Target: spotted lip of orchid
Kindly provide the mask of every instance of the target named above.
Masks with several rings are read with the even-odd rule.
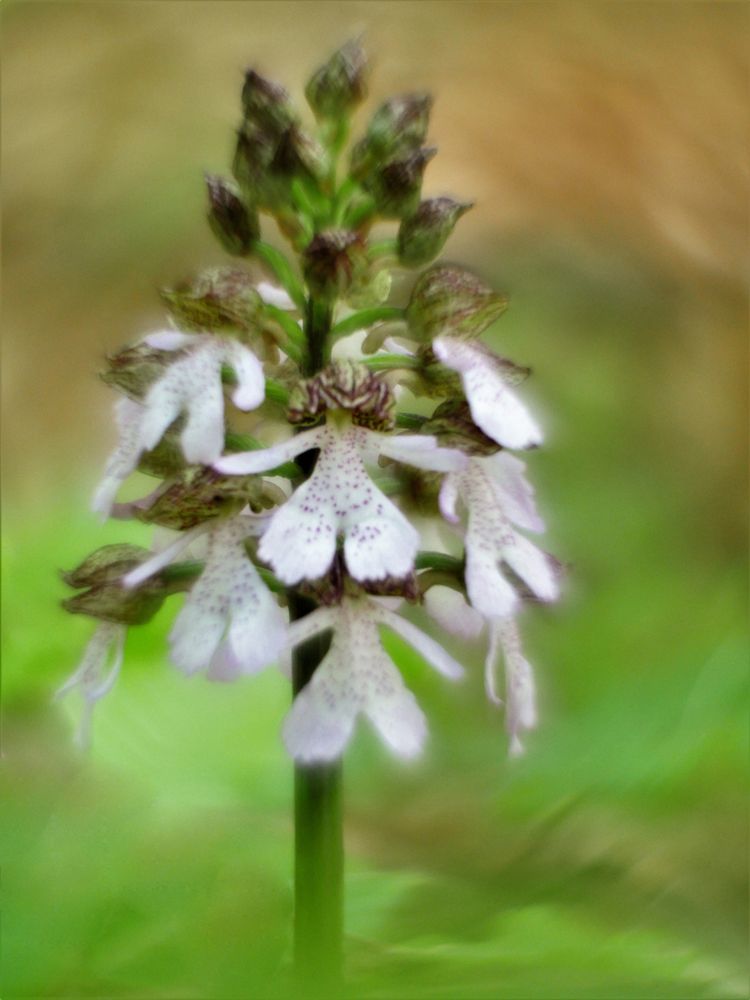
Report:
[[[243,474],[264,472],[312,448],[321,449],[313,473],[273,515],[259,545],[259,557],[270,563],[279,579],[290,586],[304,579],[318,579],[328,570],[334,557],[339,534],[344,536],[344,559],[350,575],[359,581],[404,577],[412,570],[420,536],[399,509],[374,485],[365,468],[364,459],[382,455],[423,468],[444,471],[464,468],[467,458],[458,451],[439,448],[434,437],[416,435],[388,436],[353,426],[347,414],[339,413],[339,419],[330,419],[326,425],[302,433],[282,444],[265,450],[227,456],[213,465],[224,474]]]
[[[155,448],[167,429],[181,413],[186,412],[186,422],[180,436],[181,447],[187,462],[209,464],[223,451],[225,428],[221,368],[225,363],[235,371],[237,384],[232,394],[233,404],[244,411],[254,409],[262,403],[265,395],[265,379],[261,364],[250,350],[236,340],[212,335],[188,334],[173,330],[165,330],[145,337],[144,343],[159,350],[181,352],[149,388],[142,402],[124,398],[118,401],[116,411],[120,440],[106,467],[105,474],[94,495],[92,508],[106,517],[109,513],[119,486],[136,467],[142,452]]]
[[[273,662],[283,646],[286,635],[286,618],[244,550],[244,539],[262,530],[266,518],[240,515],[210,523],[182,532],[176,541],[124,576],[122,583],[127,588],[138,587],[165,567],[201,535],[207,535],[207,553],[202,573],[186,599],[170,633],[171,658],[176,665],[188,675],[204,669],[213,680],[230,680],[242,674],[254,673]]]
[[[529,449],[542,443],[542,433],[525,407],[508,388],[509,374],[505,371],[514,368],[496,356],[482,344],[443,335],[432,341],[435,354],[441,362],[459,374],[474,422],[489,437],[502,446],[513,449]]]
[[[483,458],[472,458],[466,471],[445,477],[440,493],[440,506],[446,520],[457,522],[456,504],[460,496],[469,512],[465,538],[466,560],[465,576],[468,596],[473,607],[487,618],[506,618],[516,610],[518,598],[514,589],[501,572],[500,562],[507,563],[541,601],[554,601],[559,595],[556,567],[550,557],[513,528],[513,523],[530,531],[542,531],[544,526],[534,504],[533,492],[524,475],[524,464],[514,456],[502,452]]]
[[[398,756],[409,759],[420,753],[427,733],[426,720],[413,695],[405,686],[400,674],[382,647],[377,626],[384,625],[400,635],[444,676],[455,680],[462,675],[462,668],[441,646],[409,622],[367,597],[346,598],[336,607],[319,609],[292,624],[289,639],[290,645],[296,645],[325,630],[334,629],[331,646],[306,687],[298,694],[284,724],[283,738],[288,751],[295,759],[307,763],[333,760],[341,755],[350,739],[358,716],[363,714],[372,723],[383,741]]]

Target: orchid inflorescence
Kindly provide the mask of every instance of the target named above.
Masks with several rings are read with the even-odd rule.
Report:
[[[390,748],[404,758],[419,753],[427,733],[424,715],[380,642],[380,626],[396,632],[443,675],[457,679],[463,668],[440,645],[395,610],[400,603],[419,604],[448,631],[475,638],[487,624],[486,687],[492,701],[500,703],[495,660],[505,660],[505,712],[512,753],[521,750],[521,733],[536,724],[532,670],[522,654],[515,620],[524,600],[554,601],[558,594],[558,564],[522,533],[544,531],[522,461],[511,452],[539,446],[542,432],[512,389],[529,371],[494,353],[478,338],[505,310],[507,301],[462,266],[434,262],[459,218],[472,206],[443,196],[421,200],[422,175],[435,150],[424,146],[432,100],[425,94],[404,94],[382,103],[350,153],[348,173],[340,168],[354,110],[366,95],[367,63],[357,41],[340,48],[310,79],[305,92],[317,124],[306,129],[285,89],[251,69],[246,75],[231,180],[208,175],[209,223],[225,250],[254,267],[220,266],[162,293],[172,325],[111,356],[103,379],[120,393],[115,409],[120,437],[92,503],[100,516],[133,519],[177,533],[155,552],[130,544],[104,545],[63,578],[79,592],[64,602],[67,609],[100,620],[78,669],[62,689],[78,688],[85,704],[79,737],[86,740],[92,707],[112,686],[119,671],[127,627],[148,622],[171,593],[187,592],[169,636],[171,661],[182,671],[228,682],[283,660],[289,650],[322,633],[332,633],[330,648],[291,707],[282,732],[289,752],[301,763],[340,757],[362,713]],[[299,267],[260,237],[259,212],[271,214],[297,256]],[[136,470],[160,480],[154,491],[135,501],[117,502],[120,486]],[[392,304],[409,271],[423,266],[404,307]],[[373,237],[373,226],[396,220],[397,237]]]

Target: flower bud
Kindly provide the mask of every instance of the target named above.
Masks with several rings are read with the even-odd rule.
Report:
[[[373,169],[401,154],[412,152],[421,146],[427,136],[432,100],[430,94],[405,94],[389,99],[375,112],[363,139],[354,146],[351,157],[351,174],[360,181]]]
[[[473,421],[468,403],[462,399],[450,399],[439,405],[430,419],[423,424],[421,429],[422,433],[433,435],[438,438],[441,447],[456,448],[470,455],[483,456],[493,454],[500,450],[500,446],[477,427]]]
[[[377,168],[362,181],[362,186],[374,200],[376,213],[385,218],[401,218],[413,212],[419,201],[423,175],[426,167],[437,151],[435,147],[425,147],[408,154],[400,159],[393,160]]]
[[[256,332],[260,326],[263,301],[254,285],[250,274],[238,268],[227,267],[207,270],[173,288],[164,288],[159,292],[177,326],[183,331],[205,331],[218,333],[224,331]]]
[[[277,83],[264,77],[254,69],[248,69],[246,73],[242,93],[242,103],[244,115],[247,121],[273,133],[280,133],[296,121],[297,116],[288,93],[284,87]]]
[[[454,265],[436,265],[424,272],[415,284],[406,313],[411,333],[419,339],[429,340],[440,334],[458,335],[468,338],[476,338],[506,310],[507,298],[495,292],[468,270]]]
[[[414,214],[403,220],[398,233],[398,252],[400,263],[410,267],[418,267],[430,262],[439,254],[453,230],[458,219],[472,207],[471,203],[460,203],[448,197],[439,197],[422,201]]]
[[[358,39],[352,39],[333,54],[328,61],[315,72],[306,86],[305,93],[307,100],[315,115],[319,119],[346,117],[366,97],[367,89],[366,81],[368,68],[366,54]]]
[[[391,430],[395,426],[394,419],[395,398],[387,382],[363,365],[352,361],[336,361],[314,376],[298,383],[290,396],[287,416],[291,423],[315,423],[318,417],[327,410],[343,409],[351,412],[353,424],[376,430]]]
[[[325,173],[327,162],[325,152],[320,144],[310,135],[297,125],[292,125],[281,135],[269,168],[269,173],[274,180],[289,181],[295,177],[319,178]]]
[[[237,512],[248,504],[255,513],[263,509],[263,480],[257,476],[224,476],[207,466],[189,467],[147,506],[133,505],[132,512],[139,520],[175,530],[189,529],[212,518]]]
[[[123,624],[142,624],[150,620],[159,609],[169,591],[157,575],[139,588],[127,589],[120,583],[124,575],[151,557],[152,553],[138,546],[118,544],[105,546],[93,553],[71,572],[61,574],[66,583],[75,588],[86,588],[82,592],[64,600],[61,605],[69,612],[85,614],[103,620]]]
[[[246,121],[238,131],[232,170],[233,175],[248,199],[254,203],[264,206],[268,204],[267,189],[267,173],[274,156],[278,141],[262,129]]]
[[[166,367],[174,361],[178,352],[169,352],[152,347],[144,342],[125,348],[116,353],[107,356],[107,369],[99,374],[101,379],[108,385],[121,391],[135,400],[142,400],[149,388],[163,373]]]
[[[234,256],[245,256],[251,251],[253,243],[259,238],[259,227],[256,213],[251,214],[240,197],[237,189],[231,182],[214,175],[205,175],[209,199],[208,221],[213,232],[226,251]]]
[[[316,234],[305,249],[302,262],[305,279],[311,291],[317,296],[325,298],[334,298],[345,294],[359,276],[368,266],[365,245],[359,236],[352,231],[341,229],[328,229]]]

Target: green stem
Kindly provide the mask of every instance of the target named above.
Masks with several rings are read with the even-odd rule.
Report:
[[[296,985],[301,995],[327,998],[337,995],[341,985],[343,916],[342,765],[338,761],[330,764],[296,765],[294,780],[295,822],[295,879],[294,954]],[[329,639],[326,635],[314,637],[296,648],[293,659],[293,689],[295,696],[306,686],[328,649]],[[290,611],[293,621],[314,609],[313,602],[297,595],[290,595]]]
[[[354,313],[339,322],[333,327],[331,334],[335,338],[366,328],[380,322],[404,320],[404,310],[397,307],[384,305],[364,309]]]
[[[372,372],[389,371],[395,369],[405,369],[416,370],[422,368],[422,361],[414,356],[397,354],[382,354],[363,359],[362,362]]]
[[[343,895],[343,863],[342,766],[340,761],[324,764],[296,764],[294,773],[295,843],[294,963],[298,996],[332,998],[340,992],[342,980]],[[305,308],[305,331],[308,343],[308,364],[306,374],[313,375],[326,365],[333,304],[316,300],[311,296]],[[296,698],[309,682],[327,652],[330,640],[327,634],[313,637],[296,648],[293,655],[292,678],[293,693]],[[312,612],[316,606],[308,597],[289,592],[290,619],[296,620]],[[300,455],[298,462],[308,476],[313,469],[307,455]]]
[[[253,246],[253,254],[265,263],[299,309],[304,311],[306,300],[303,285],[285,255],[280,251],[271,245],[262,241],[257,241]]]

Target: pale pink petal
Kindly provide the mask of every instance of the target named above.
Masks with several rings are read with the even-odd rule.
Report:
[[[257,408],[263,401],[265,397],[265,379],[262,365],[253,353],[238,341],[227,341],[225,359],[232,367],[239,383],[232,394],[232,400],[235,406],[242,410],[247,411]]]
[[[529,587],[541,601],[555,601],[559,596],[559,587],[555,565],[545,553],[520,534],[513,532],[512,537],[502,548],[502,558]]]
[[[449,474],[444,477],[441,485],[439,495],[439,508],[442,515],[448,522],[455,524],[459,522],[459,518],[456,511],[459,493],[459,484],[460,480],[455,475]]]
[[[484,626],[484,619],[475,609],[468,604],[462,593],[450,587],[437,585],[429,588],[423,596],[423,605],[429,616],[448,632],[468,641],[478,638]]]
[[[440,336],[434,340],[433,347],[439,360],[460,374],[473,419],[480,429],[499,444],[509,448],[530,448],[541,443],[542,435],[537,425],[522,403],[515,397],[494,365],[487,349],[452,337]]]
[[[319,447],[325,428],[314,428],[296,435],[283,442],[268,448],[226,455],[214,462],[213,466],[217,471],[231,475],[244,475],[268,471],[296,457],[307,450]]]
[[[220,456],[224,446],[225,429],[224,424],[224,402],[220,383],[218,378],[204,387],[202,392],[192,400],[189,406],[187,422],[181,435],[181,446],[186,459],[190,463],[209,464]]]
[[[209,524],[200,524],[183,532],[168,546],[125,575],[121,581],[126,588],[134,588],[157,573],[175,559],[191,542],[209,529]]]
[[[427,660],[438,672],[451,679],[457,679],[463,676],[463,667],[444,650],[442,646],[410,622],[396,614],[381,607],[375,611],[377,621],[389,627],[403,638]]]
[[[201,339],[196,335],[186,333],[171,329],[167,329],[147,335],[143,338],[142,342],[156,349],[168,351],[175,351],[193,346]]]
[[[292,311],[296,308],[293,301],[284,289],[273,285],[268,282],[262,281],[257,284],[256,288],[263,301],[280,309]]]
[[[332,505],[317,493],[315,477],[312,477],[299,487],[287,502],[275,512],[266,531],[260,540],[259,555],[262,560],[270,563],[277,577],[284,583],[292,585],[303,579],[316,579],[326,572],[334,557],[336,546],[336,519]]]
[[[465,577],[468,596],[473,607],[484,617],[497,617],[511,615],[516,608],[519,599],[513,588],[501,574],[498,564],[498,558],[492,549],[487,549],[484,544],[473,544],[467,539]]]
[[[371,517],[362,519],[347,518],[344,551],[345,560],[350,573],[356,580],[380,580],[390,577],[399,578],[408,574],[413,567],[415,556],[419,546],[419,534],[394,505],[383,495],[382,500],[374,505],[382,512]]]
[[[383,455],[418,468],[441,472],[455,472],[463,470],[468,464],[467,456],[459,450],[440,447],[435,436],[415,434],[391,436],[379,433],[378,438],[379,451]]]
[[[488,472],[496,493],[500,505],[506,518],[520,527],[535,532],[544,532],[545,525],[538,512],[535,501],[535,492],[525,475],[525,464],[515,456],[504,450],[493,455],[475,460]]]

